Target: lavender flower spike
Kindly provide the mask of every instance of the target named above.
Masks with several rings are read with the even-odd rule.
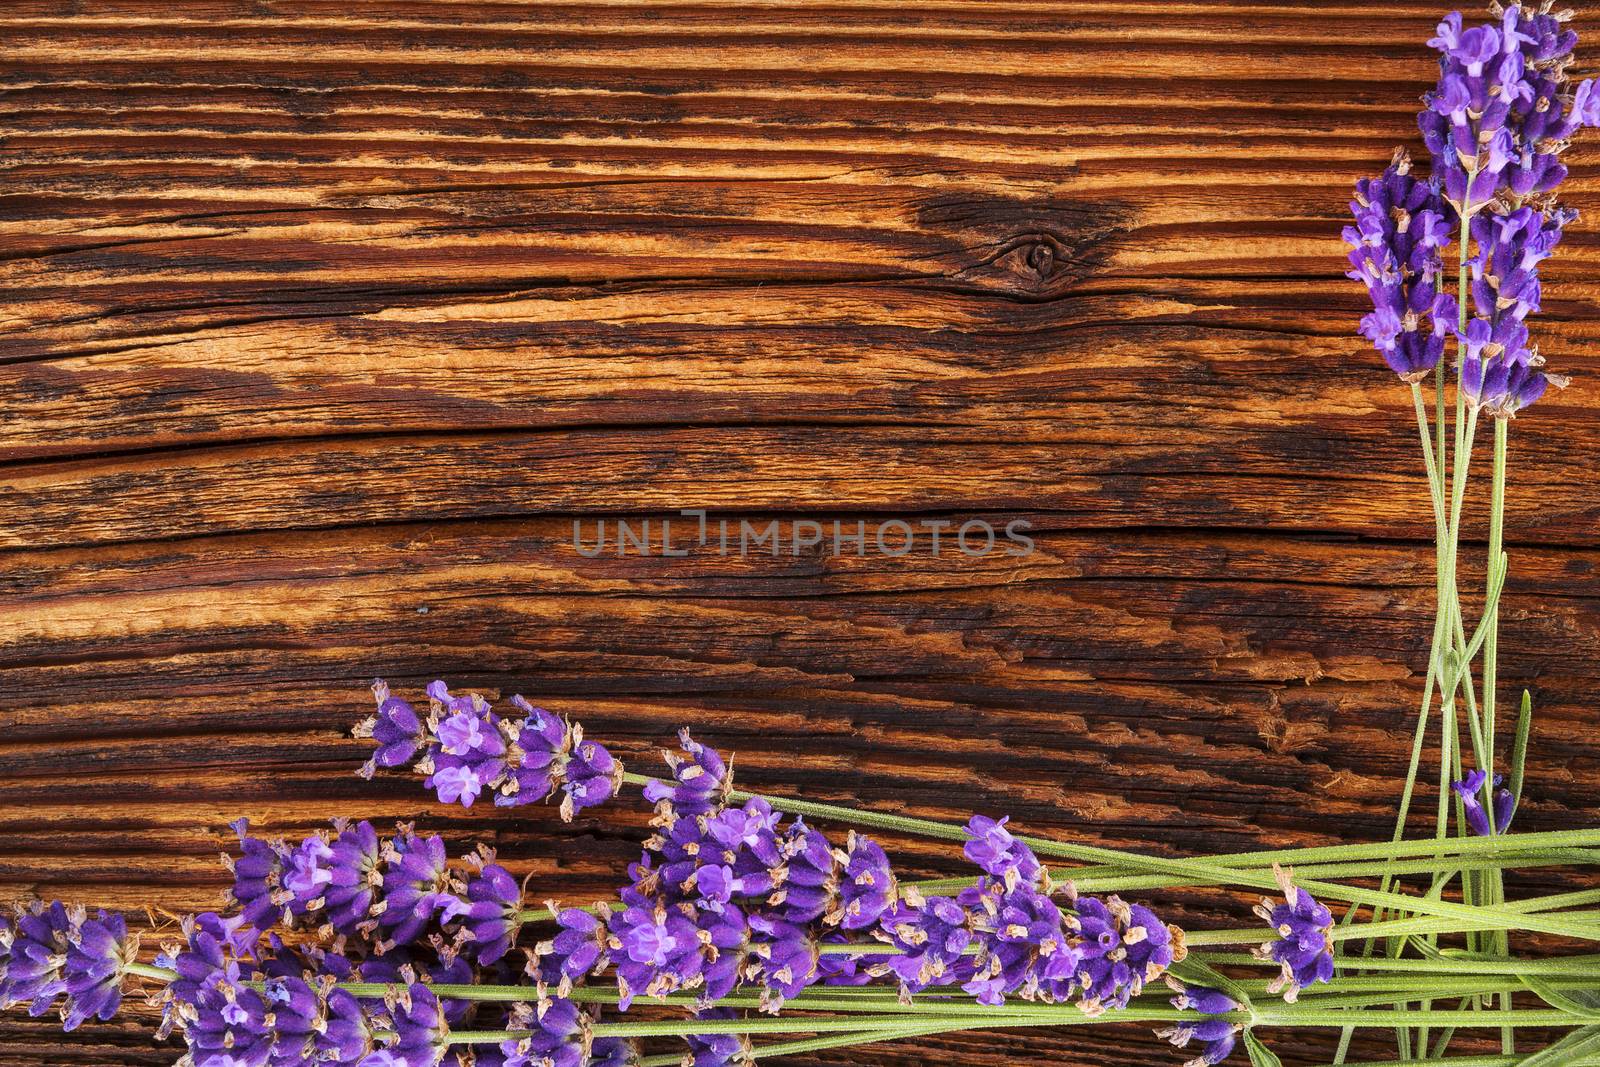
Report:
[[[1446,205],[1435,185],[1412,177],[1410,159],[1402,149],[1380,178],[1360,181],[1350,206],[1356,225],[1344,228],[1343,238],[1351,248],[1349,278],[1364,283],[1375,309],[1361,321],[1361,331],[1375,346],[1393,371],[1407,382],[1418,382],[1434,369],[1444,352],[1446,336],[1455,328],[1458,311],[1455,299],[1437,285],[1443,270],[1442,250],[1451,243],[1452,226]]]
[[[1330,982],[1334,974],[1332,931],[1333,919],[1330,910],[1292,883],[1292,872],[1274,865],[1274,872],[1285,899],[1283,904],[1275,904],[1268,898],[1255,908],[1256,914],[1267,921],[1280,936],[1256,951],[1257,958],[1278,962],[1282,968],[1280,976],[1269,985],[1269,991],[1275,993],[1282,991],[1286,1002],[1294,1003],[1301,989],[1314,984]]]
[[[1220,991],[1198,986],[1187,986],[1169,975],[1166,982],[1177,994],[1170,1002],[1178,1010],[1191,1010],[1206,1018],[1180,1022],[1171,1027],[1157,1031],[1157,1036],[1169,1040],[1175,1047],[1186,1047],[1192,1040],[1204,1044],[1200,1054],[1182,1067],[1212,1067],[1225,1061],[1235,1049],[1242,1025],[1213,1017],[1241,1010],[1242,1006]]]

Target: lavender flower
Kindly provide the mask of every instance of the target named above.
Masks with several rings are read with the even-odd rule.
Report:
[[[844,877],[841,883],[843,914],[839,924],[846,930],[865,929],[876,925],[884,914],[894,907],[899,898],[898,886],[886,853],[874,840],[850,831],[845,852],[840,858],[844,868]]]
[[[754,1062],[749,1037],[737,1034],[713,1034],[709,1035],[691,1035],[685,1039],[689,1050],[684,1062],[689,1067],[746,1067]],[[701,1020],[729,1020],[737,1018],[737,1013],[729,1009],[708,1009],[696,1013],[695,1018]]]
[[[1511,212],[1483,215],[1472,220],[1471,229],[1477,251],[1471,259],[1471,290],[1477,315],[1460,335],[1463,345],[1461,388],[1468,401],[1498,417],[1510,418],[1543,395],[1548,385],[1566,386],[1567,378],[1545,373],[1536,347],[1530,347],[1526,317],[1540,308],[1539,264],[1551,255],[1561,239],[1563,227],[1574,218],[1576,213],[1558,210],[1543,213],[1524,206]]]
[[[683,907],[658,904],[653,907],[634,906],[613,912],[608,923],[608,945],[619,988],[619,1010],[627,1011],[635,995],[660,996],[693,986],[699,978],[703,961],[698,929]]]
[[[674,784],[652,781],[643,788],[646,799],[679,816],[693,816],[711,813],[721,808],[726,802],[726,794],[732,788],[727,766],[718,753],[692,740],[688,729],[682,729],[679,734],[682,756],[669,752],[663,754],[672,772]]]
[[[385,1049],[390,1063],[407,1067],[437,1067],[448,1048],[446,1041],[449,1026],[439,1000],[427,985],[415,981],[392,998],[388,1006],[388,1023],[394,1035],[393,1042]]]
[[[1194,1021],[1184,1021],[1157,1032],[1157,1036],[1167,1039],[1175,1046],[1182,1048],[1188,1046],[1191,1041],[1198,1041],[1205,1046],[1199,1056],[1185,1062],[1184,1067],[1209,1067],[1224,1062],[1236,1048],[1238,1034],[1242,1029],[1242,1025],[1222,1019],[1203,1019]]]
[[[1285,1001],[1294,1003],[1300,990],[1313,984],[1330,982],[1334,974],[1332,930],[1333,920],[1330,910],[1292,884],[1292,872],[1275,866],[1274,871],[1286,902],[1279,904],[1266,899],[1255,908],[1256,913],[1271,925],[1280,936],[1257,950],[1257,958],[1273,960],[1281,965],[1281,973],[1268,988],[1273,994],[1283,990]]]
[[[608,962],[605,955],[608,943],[608,934],[605,918],[577,909],[561,909],[551,900],[546,905],[556,917],[560,933],[536,946],[529,969],[542,981],[558,983],[558,995],[566,996],[573,984],[598,971]]]
[[[592,1041],[589,1053],[589,1059],[585,1067],[638,1067],[641,1057],[638,1047],[634,1042],[621,1038],[597,1038]]]
[[[355,725],[354,736],[378,740],[379,749],[359,773],[368,778],[377,770],[402,766],[416,758],[413,766],[443,803],[457,803],[469,808],[487,792],[498,806],[519,806],[548,798],[559,787],[566,793],[560,812],[569,822],[576,812],[603,802],[619,790],[624,769],[603,745],[583,740],[582,729],[516,696],[511,701],[524,717],[519,721],[503,721],[480,695],[453,696],[443,680],[429,684],[430,714],[421,721],[407,703],[391,695],[381,679],[373,684],[379,703],[378,714]]]
[[[565,768],[565,780],[563,785],[566,795],[560,809],[563,820],[570,821],[578,811],[597,805],[614,796],[620,789],[623,771],[621,763],[615,760],[605,747],[596,742],[583,740],[582,727],[574,723],[572,727],[573,753]]]
[[[420,837],[406,828],[384,847],[384,859],[386,866],[382,887],[384,899],[383,908],[377,915],[379,929],[385,934],[384,947],[413,942],[440,915],[451,905],[460,886],[448,865],[444,843],[438,836]]]
[[[1157,1036],[1168,1040],[1177,1047],[1187,1047],[1192,1040],[1204,1044],[1200,1055],[1186,1063],[1183,1067],[1212,1067],[1225,1061],[1236,1047],[1242,1025],[1215,1018],[1203,1018],[1192,1021],[1186,1020],[1157,1032]],[[1220,991],[1197,986],[1187,986],[1168,975],[1167,982],[1178,995],[1171,999],[1172,1006],[1180,1010],[1193,1011],[1203,1016],[1217,1016],[1242,1010],[1242,1006]]]
[[[1114,895],[1104,900],[1092,897],[1078,898],[1068,925],[1078,932],[1081,956],[1075,979],[1082,988],[1080,1005],[1088,1014],[1097,1014],[1109,1008],[1122,1008],[1150,982],[1160,978],[1174,961],[1180,961],[1187,955],[1179,932],[1161,921],[1149,908],[1125,903]]]
[[[67,934],[68,947],[62,971],[66,1000],[63,1010],[64,1030],[71,1032],[88,1019],[111,1020],[121,1005],[121,985],[126,965],[133,959],[137,949],[137,939],[130,941],[124,916],[100,911],[94,919],[77,914]]]
[[[234,882],[231,892],[232,901],[238,905],[245,920],[259,929],[268,929],[284,919],[284,900],[281,882],[286,849],[281,845],[248,836],[249,820],[241,818],[229,825],[239,837],[241,855],[237,858],[223,856],[223,862],[233,872]]]
[[[1068,933],[1061,910],[1048,895],[1027,884],[1008,884],[1004,881],[985,879],[962,893],[958,900],[968,910],[970,925],[979,944],[974,973],[962,988],[986,1005],[1003,1005],[1006,996],[1020,992],[1028,998],[1051,1000],[1068,990],[1083,958]]]
[[[362,776],[370,778],[377,769],[402,767],[411,762],[426,740],[426,732],[420,719],[411,705],[402,699],[391,695],[387,685],[381,678],[373,682],[372,688],[378,707],[374,716],[358,724],[353,731],[356,737],[373,738],[380,746],[362,770]]]
[[[49,1011],[56,999],[67,987],[62,975],[72,937],[77,936],[76,924],[70,911],[61,902],[35,902],[16,912],[13,939],[11,945],[0,1009],[26,1003],[31,1016],[38,1017]]]
[[[1038,882],[1043,868],[1031,849],[1013,836],[1005,827],[1010,818],[1003,818],[997,821],[980,815],[974,815],[965,828],[972,838],[964,847],[964,856],[991,876],[1003,880],[1009,888],[1019,884],[1033,885]]]
[[[776,890],[767,902],[788,922],[812,923],[829,916],[840,917],[839,863],[831,844],[825,834],[809,827],[797,818],[787,829],[779,843],[783,864],[772,872]]]
[[[515,879],[502,866],[485,861],[480,871],[467,882],[465,899],[453,899],[446,903],[442,916],[446,923],[459,920],[467,941],[469,954],[482,966],[493,964],[505,956],[516,939],[520,926],[522,891]]]
[[[302,976],[278,976],[265,981],[263,997],[272,1014],[273,1065],[325,1063],[357,1063],[374,1050],[374,1041],[366,1013],[354,996],[340,989],[328,989],[313,973]]]
[[[1349,277],[1365,284],[1375,309],[1362,320],[1361,331],[1378,349],[1392,370],[1405,381],[1418,382],[1435,368],[1444,351],[1446,336],[1454,329],[1457,312],[1455,299],[1439,290],[1438,280],[1442,270],[1442,250],[1450,244],[1452,226],[1436,185],[1412,178],[1410,159],[1402,150],[1379,179],[1360,181],[1350,206],[1357,225],[1345,228],[1343,238],[1351,248]]]
[[[517,806],[547,799],[555,790],[572,743],[570,726],[558,716],[542,708],[534,707],[518,694],[511,701],[525,716],[512,732],[512,739],[507,751],[507,774],[498,787],[495,802],[497,806]]]
[[[919,992],[931,985],[964,982],[973,978],[974,961],[963,957],[967,948],[975,940],[967,910],[954,898],[938,896],[924,898],[920,893],[907,889],[899,901],[882,919],[878,936],[901,950],[901,954],[888,957],[887,967],[900,981],[902,990],[908,995]]]
[[[430,716],[435,739],[420,769],[428,773],[425,784],[434,789],[442,803],[460,803],[469,809],[482,790],[501,782],[506,768],[506,749],[499,720],[481,696],[452,697],[443,681],[435,681],[427,688],[434,710]]]
[[[1503,788],[1503,775],[1494,775],[1490,809],[1486,809],[1480,798],[1489,779],[1487,773],[1481,770],[1469,771],[1464,779],[1453,783],[1453,789],[1461,800],[1469,827],[1479,836],[1490,836],[1508,831],[1515,809],[1515,798],[1509,789]]]
[[[338,833],[331,845],[328,861],[329,880],[322,893],[328,922],[336,932],[348,936],[356,935],[369,923],[376,897],[382,885],[382,847],[376,832],[370,823],[364,821],[351,825],[334,824]]]
[[[588,1020],[571,1001],[557,999],[541,1002],[537,1007],[519,1004],[512,1014],[510,1029],[527,1032],[526,1036],[504,1042],[500,1048],[505,1057],[506,1067],[587,1067]]]

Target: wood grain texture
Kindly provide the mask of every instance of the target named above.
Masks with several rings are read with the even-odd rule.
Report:
[[[1376,839],[1388,832],[1424,664],[1432,592],[1431,527],[1407,398],[1352,332],[1364,295],[1343,277],[1339,225],[1351,184],[1411,140],[1436,6],[1409,2],[890,0],[7,0],[0,30],[0,890],[180,912],[216,902],[232,817],[291,835],[339,814],[425,821],[458,845],[486,839],[544,892],[603,894],[644,833],[637,804],[563,826],[550,811],[442,811],[405,780],[357,781],[363,747],[346,736],[377,674],[412,692],[439,675],[495,695],[519,691],[572,715],[638,765],[682,722],[736,755],[746,785],[935,816],[1010,811],[1029,830],[1166,853]],[[1539,706],[1526,827],[1590,825],[1599,796],[1600,608],[1597,230],[1583,222],[1551,263],[1539,344],[1578,384],[1516,425],[1501,678]],[[572,547],[573,521],[662,519],[684,507],[751,523],[1029,520],[1038,543],[1031,557],[797,555],[586,558]],[[806,1059],[805,1063],[1142,1065],[1182,1058],[1137,1028],[938,1039]],[[170,1064],[140,1012],[63,1038],[50,1023],[0,1017],[0,1066]],[[1217,926],[1238,900],[1199,892],[1164,900],[1183,923]],[[1595,149],[1578,147],[1568,201],[1600,216]],[[947,850],[891,841],[910,870],[955,873]],[[1285,1035],[1285,1064],[1326,1059],[1326,1042]],[[1482,509],[1468,510],[1476,557]]]

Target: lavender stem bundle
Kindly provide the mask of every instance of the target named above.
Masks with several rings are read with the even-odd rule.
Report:
[[[609,898],[562,904],[560,886],[527,886],[484,845],[460,857],[418,826],[343,820],[297,841],[255,836],[240,819],[226,906],[159,929],[153,954],[120,915],[59,902],[24,901],[0,912],[0,1006],[59,1016],[65,1029],[114,1018],[133,994],[161,1012],[157,1036],[183,1042],[182,1067],[669,1067],[724,1067],[857,1045],[983,1030],[1145,1023],[1197,1067],[1245,1059],[1257,1067],[1279,1064],[1267,1041],[1309,1029],[1339,1036],[1334,1064],[1345,1064],[1357,1030],[1394,1035],[1396,1057],[1367,1067],[1423,1062],[1470,1067],[1600,1066],[1600,889],[1508,898],[1505,871],[1600,866],[1600,829],[1531,833],[1519,815],[1532,713],[1526,693],[1511,741],[1498,725],[1498,610],[1508,571],[1503,532],[1511,420],[1566,381],[1546,368],[1529,330],[1542,298],[1539,270],[1577,215],[1554,202],[1571,136],[1600,122],[1596,83],[1568,83],[1576,36],[1548,5],[1496,7],[1481,26],[1452,13],[1436,29],[1441,74],[1418,121],[1430,162],[1424,178],[1403,150],[1351,202],[1350,273],[1373,298],[1360,329],[1410,391],[1436,532],[1435,626],[1393,837],[1388,842],[1173,858],[1016,834],[1005,817],[946,823],[736,789],[729,759],[683,731],[662,775],[634,774],[577,724],[514,695],[505,708],[435,681],[417,705],[375,682],[376,711],[353,731],[374,745],[362,775],[410,771],[445,805],[554,806],[567,821],[633,790],[653,809],[650,834]],[[1481,423],[1492,424],[1486,580],[1476,618],[1468,618],[1458,584],[1462,518]],[[1261,893],[1253,912],[1217,929],[1183,930],[1140,901],[1146,894],[1196,886]],[[905,878],[873,831],[958,846],[968,876],[915,881]],[[1441,751],[1430,834],[1407,837],[1430,735]],[[1500,1053],[1451,1055],[1452,1044],[1477,1030],[1499,1035]],[[1540,935],[1538,955],[1515,954],[1512,936]]]

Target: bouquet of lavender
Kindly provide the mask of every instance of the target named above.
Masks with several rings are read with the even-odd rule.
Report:
[[[1507,900],[1505,870],[1594,865],[1600,830],[1512,834],[1532,711],[1525,693],[1506,778],[1498,769],[1495,670],[1509,420],[1563,380],[1545,370],[1526,321],[1539,306],[1539,267],[1574,216],[1553,203],[1569,136],[1600,121],[1595,83],[1566,84],[1575,36],[1546,8],[1495,8],[1493,22],[1467,29],[1457,13],[1438,25],[1441,76],[1420,119],[1432,173],[1423,180],[1402,151],[1381,177],[1359,184],[1347,237],[1353,271],[1374,299],[1361,328],[1412,392],[1437,529],[1437,611],[1427,678],[1394,835],[1389,842],[1176,859],[1016,835],[1003,817],[948,824],[738,790],[725,757],[683,732],[660,776],[631,774],[579,725],[513,696],[507,710],[433,682],[423,708],[375,683],[376,712],[354,731],[376,745],[363,774],[410,769],[443,804],[521,806],[555,799],[566,820],[635,787],[654,810],[651,833],[609,899],[561,907],[558,888],[521,885],[487,847],[453,860],[440,837],[346,821],[296,842],[257,837],[240,821],[228,907],[159,930],[160,951],[148,955],[122,916],[59,903],[22,902],[0,916],[0,1006],[59,1013],[66,1029],[112,1017],[135,991],[161,1011],[159,1037],[182,1036],[185,1067],[351,1064],[366,1067],[742,1066],[760,1058],[969,1030],[1144,1023],[1205,1066],[1240,1055],[1259,1067],[1280,1062],[1262,1038],[1310,1028],[1340,1035],[1334,1063],[1345,1063],[1357,1029],[1394,1033],[1398,1060],[1478,1067],[1600,1064],[1600,956],[1559,951],[1600,939],[1600,889]],[[1488,576],[1480,616],[1468,630],[1457,585],[1461,516],[1478,423],[1485,411],[1495,424]],[[1195,885],[1266,892],[1254,915],[1222,929],[1182,931],[1134,897]],[[967,877],[917,882],[904,877],[869,830],[954,843],[971,869]],[[1405,836],[1431,723],[1442,743],[1433,833]],[[1486,1029],[1500,1034],[1500,1055],[1450,1055],[1457,1033]],[[1513,954],[1511,933],[1543,935],[1534,957]],[[1443,279],[1448,256],[1458,269],[1454,293]],[[1443,364],[1450,340],[1457,348],[1453,376]]]

